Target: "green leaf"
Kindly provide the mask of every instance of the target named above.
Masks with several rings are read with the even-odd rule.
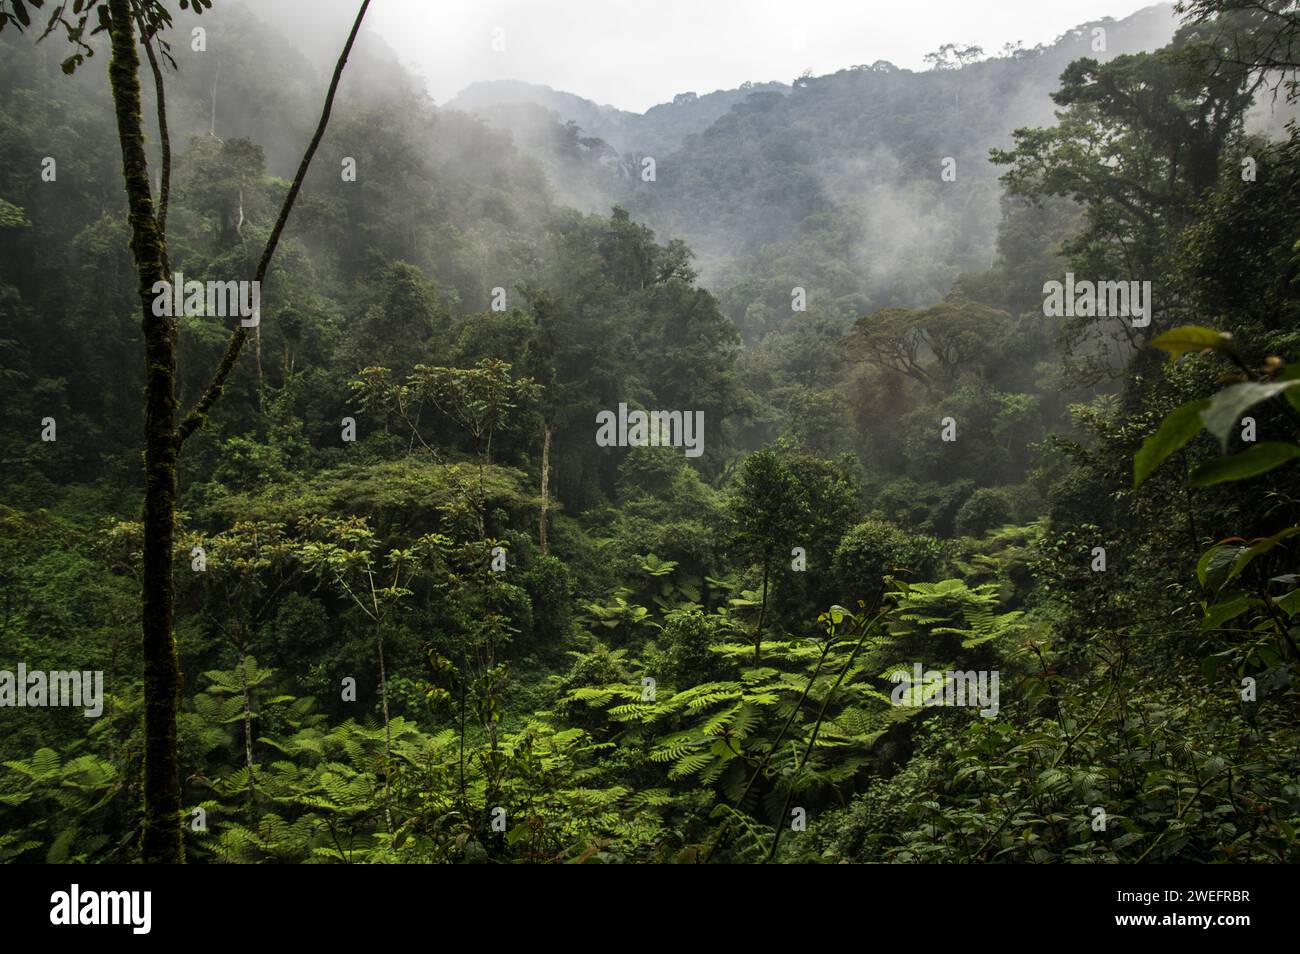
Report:
[[[1243,591],[1235,591],[1207,608],[1200,626],[1201,631],[1206,632],[1217,629],[1227,622],[1248,611],[1256,601]]]
[[[1202,586],[1215,590],[1222,586],[1237,557],[1245,548],[1240,546],[1224,545],[1216,545],[1204,553],[1198,561],[1196,569],[1198,580]]]
[[[1274,397],[1300,384],[1298,381],[1276,381],[1268,383],[1245,382],[1232,385],[1218,392],[1211,400],[1211,404],[1201,415],[1208,430],[1218,438],[1222,446],[1226,448],[1229,432],[1238,425],[1244,412],[1256,404]]]
[[[1201,412],[1210,406],[1210,399],[1201,399],[1183,405],[1167,415],[1156,432],[1145,440],[1134,461],[1134,490],[1167,458],[1181,448],[1202,429]]]
[[[1274,375],[1274,381],[1291,381],[1300,380],[1300,364],[1292,364],[1284,367]],[[1300,411],[1300,388],[1292,388],[1285,392],[1286,398],[1295,410]]]
[[[1272,536],[1256,539],[1239,553],[1227,578],[1228,582],[1241,573],[1249,563],[1259,556],[1269,552],[1286,540],[1300,534],[1300,526],[1287,528]]]
[[[1217,678],[1218,672],[1222,665],[1223,660],[1215,656],[1206,656],[1201,663],[1201,671],[1206,680],[1212,682]]]
[[[1172,361],[1185,353],[1207,349],[1228,352],[1232,352],[1232,343],[1231,336],[1208,328],[1197,326],[1184,326],[1161,334],[1151,342],[1151,347],[1169,352]]]
[[[1197,468],[1190,477],[1191,486],[1202,487],[1224,482],[1244,479],[1264,473],[1300,456],[1300,445],[1278,442],[1263,442],[1241,453],[1216,459]]]
[[[1281,609],[1287,614],[1288,618],[1293,617],[1300,611],[1300,588],[1297,588],[1284,595],[1273,600],[1274,605]]]

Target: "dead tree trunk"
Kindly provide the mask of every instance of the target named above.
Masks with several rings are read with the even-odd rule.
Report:
[[[539,547],[541,555],[547,555],[548,549],[548,516],[550,500],[550,457],[554,428],[551,424],[547,423],[544,427],[541,466],[539,533]]]

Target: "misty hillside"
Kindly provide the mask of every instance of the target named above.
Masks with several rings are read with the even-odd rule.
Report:
[[[479,114],[495,125],[514,130],[520,143],[549,162],[549,176],[577,203],[594,203],[602,192],[609,203],[620,202],[661,233],[684,238],[696,254],[706,282],[729,284],[735,259],[796,238],[813,216],[832,215],[846,226],[850,248],[816,249],[810,259],[830,253],[856,274],[852,287],[835,288],[835,296],[859,295],[872,306],[919,304],[948,289],[956,274],[991,264],[1000,190],[987,159],[989,148],[1009,145],[1012,129],[1050,123],[1054,107],[1048,96],[1068,63],[1085,55],[1101,61],[1165,45],[1176,27],[1171,4],[1157,4],[1118,21],[1109,18],[1079,25],[1051,45],[1015,50],[985,61],[924,72],[898,69],[884,61],[821,76],[704,94],[684,93],[639,115],[602,106],[573,95],[519,82],[475,83],[445,105]],[[624,156],[622,165],[605,160],[599,177],[577,164],[556,163],[557,151],[536,135],[539,112],[523,113],[522,103],[550,112],[560,123],[576,123],[580,136],[603,140]],[[957,175],[978,180],[978,188],[947,189],[938,176],[945,156],[956,160]],[[643,182],[641,160],[647,155],[656,159],[656,182]],[[1104,50],[1094,50],[1094,29],[1105,29]],[[740,269],[749,274],[765,270],[751,262]]]
[[[478,56],[480,6],[384,5],[385,30],[357,0],[228,1],[92,0],[52,8],[71,21],[40,39],[51,5],[0,0],[0,851],[0,863],[658,863],[1231,864],[1300,861],[1300,498],[1300,126],[1300,8],[1291,0],[1199,0],[1081,24],[1050,45],[988,55],[952,44],[927,9],[892,11],[936,50],[927,71],[876,62],[770,83],[756,53],[754,86],[680,93],[640,115],[521,80],[473,84],[442,105],[394,47],[457,45]],[[572,28],[530,4],[502,29]]]
[[[519,81],[479,81],[467,87],[443,105],[447,108],[479,114],[506,128],[514,128],[507,115],[501,116],[499,107],[526,104],[538,106],[555,117],[562,124],[575,123],[586,135],[603,140],[619,152],[639,155],[662,155],[676,150],[687,136],[704,130],[738,104],[757,92],[789,92],[790,86],[779,82],[748,83],[738,89],[713,91],[709,93],[681,92],[669,103],[659,104],[640,114],[593,102],[573,94]]]
[[[595,103],[574,94],[516,80],[482,81],[472,84],[444,103],[443,107],[491,116],[497,106],[530,103],[554,113],[560,123],[576,122],[585,135],[602,139],[621,153],[662,156],[675,151],[688,136],[703,131],[753,94],[772,92],[788,95],[794,88],[804,88],[832,77],[801,77],[789,83],[752,81],[737,89],[678,93],[671,102],[658,104],[641,114]],[[1105,60],[1122,54],[1155,49],[1168,42],[1176,25],[1171,4],[1161,2],[1118,21],[1109,18],[1079,25],[1052,44],[1030,50],[1021,48],[1009,55],[1022,66],[1034,62],[984,97],[1014,99],[1017,92],[1027,92],[1026,101],[1015,105],[1010,117],[1045,122],[1043,91],[1051,88],[1058,74],[1072,59],[1086,55]],[[1101,25],[1108,30],[1106,51],[1093,52],[1091,29]],[[881,63],[847,69],[833,76],[840,79],[847,73],[887,71],[892,64]],[[880,92],[858,86],[853,92]],[[909,76],[918,76],[908,69],[900,71]]]

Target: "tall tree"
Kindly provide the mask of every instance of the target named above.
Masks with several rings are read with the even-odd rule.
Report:
[[[760,609],[753,637],[755,666],[760,663],[763,631],[767,611],[770,576],[780,554],[789,552],[799,539],[798,533],[808,513],[805,495],[797,477],[782,458],[773,450],[765,448],[748,456],[741,466],[730,501],[731,533],[736,552],[762,566],[762,583]]]
[[[146,361],[144,460],[145,473],[142,602],[145,714],[144,805],[141,844],[143,861],[169,863],[184,861],[176,726],[181,678],[173,631],[175,597],[172,564],[177,502],[176,461],[183,442],[199,427],[218,398],[248,336],[248,328],[238,327],[203,397],[179,424],[176,390],[177,324],[173,317],[154,315],[154,286],[168,277],[165,225],[170,181],[170,142],[166,120],[163,76],[152,44],[171,23],[171,14],[160,0],[91,0],[70,5],[66,0],[53,6],[44,37],[61,24],[77,51],[63,63],[69,74],[93,51],[84,38],[93,13],[97,24],[90,34],[108,31],[111,43],[109,75],[122,157],[132,254],[137,273]],[[370,1],[363,0],[335,69],[316,131],[304,154],[264,250],[253,280],[262,281],[327,125],[340,78]],[[154,206],[142,116],[137,29],[154,77],[162,146],[160,204]],[[23,2],[0,5],[0,23],[9,22],[24,30],[31,22]],[[200,13],[212,0],[179,0],[180,8]],[[26,0],[33,8],[42,9],[45,0]]]

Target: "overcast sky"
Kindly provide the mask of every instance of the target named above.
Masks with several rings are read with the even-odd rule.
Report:
[[[478,79],[518,79],[550,86],[638,113],[685,90],[703,93],[736,86],[747,80],[789,82],[806,68],[820,74],[885,58],[904,68],[924,69],[923,55],[946,42],[973,43],[993,54],[1007,42],[1048,43],[1073,26],[1107,16],[1119,19],[1151,4],[1151,0],[540,0],[375,0],[366,18],[407,64],[427,78],[430,95],[441,104]],[[503,30],[504,52],[492,50],[494,30]]]

